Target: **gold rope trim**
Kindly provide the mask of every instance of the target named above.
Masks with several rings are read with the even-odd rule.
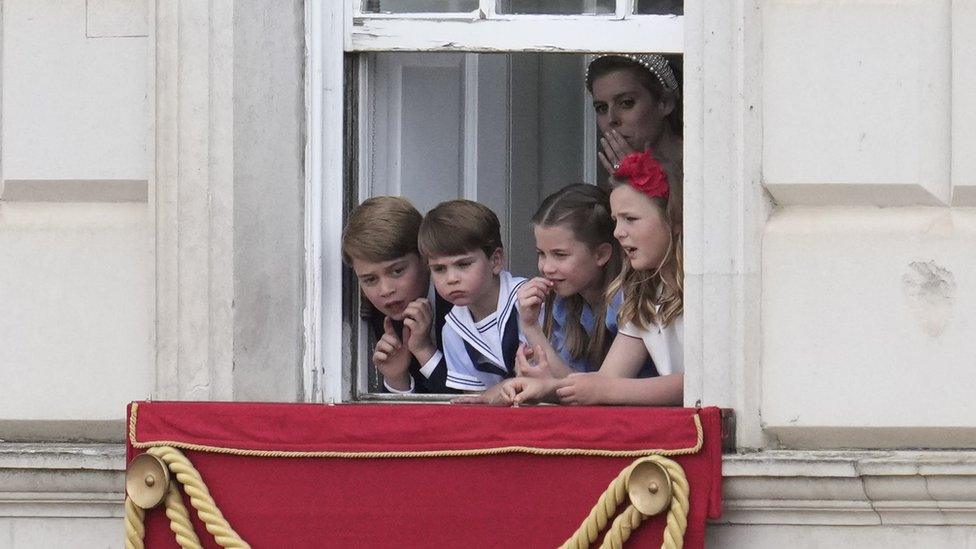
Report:
[[[690,489],[684,470],[678,463],[667,458],[655,455],[636,460],[621,471],[599,498],[589,514],[566,542],[561,545],[561,549],[589,549],[609,522],[613,519],[611,526],[604,537],[601,549],[621,549],[632,534],[648,516],[642,513],[631,503],[614,518],[620,505],[629,499],[627,486],[630,481],[630,475],[639,464],[650,461],[664,467],[670,475],[672,488],[672,498],[669,505],[661,549],[682,549],[684,537],[686,531]]]
[[[124,529],[126,534],[125,545],[125,549],[144,549],[144,542],[145,530],[144,523],[145,511],[139,507],[127,496],[124,501],[124,508],[125,512],[124,523]]]
[[[696,431],[696,443],[690,447],[675,449],[612,450],[571,448],[542,448],[527,446],[513,446],[449,450],[407,451],[293,451],[259,450],[212,446],[176,441],[163,441],[139,442],[136,438],[136,430],[138,403],[132,402],[129,422],[129,442],[135,448],[140,449],[167,446],[185,450],[252,457],[318,458],[341,458],[360,459],[454,457],[483,456],[517,453],[546,456],[642,457],[654,455],[665,456],[676,456],[696,454],[700,451],[703,444],[703,428],[698,414],[693,415]]]
[[[170,520],[170,529],[174,534],[178,545],[183,549],[204,549],[190,521],[189,513],[183,501],[178,485],[182,485],[194,509],[208,532],[213,535],[216,543],[221,547],[231,549],[250,549],[250,545],[242,539],[226,520],[217,506],[199,472],[185,456],[178,449],[165,447],[151,448],[148,453],[160,459],[170,471],[174,473],[175,478],[171,480],[164,497],[166,515]],[[125,513],[126,549],[144,549],[144,541],[145,529],[144,525],[145,511],[134,504],[130,498],[125,498]]]

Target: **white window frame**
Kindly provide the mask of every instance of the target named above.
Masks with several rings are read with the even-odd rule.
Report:
[[[494,14],[493,1],[482,0],[478,12],[465,14],[361,14],[358,0],[332,4],[311,0],[307,4],[309,126],[307,135],[305,356],[303,374],[306,401],[339,402],[350,398],[351,379],[342,358],[351,354],[353,342],[342,341],[342,268],[338,243],[342,228],[343,180],[343,55],[349,51],[502,51],[563,52],[655,51],[684,54],[685,79],[684,100],[685,110],[686,402],[736,408],[739,446],[765,447],[759,414],[760,358],[761,232],[769,211],[761,186],[761,79],[755,68],[762,53],[758,38],[761,21],[760,1],[715,2],[685,0],[685,16],[632,15],[633,0],[622,1],[616,14],[560,16]],[[502,41],[494,36],[514,29],[524,29]]]

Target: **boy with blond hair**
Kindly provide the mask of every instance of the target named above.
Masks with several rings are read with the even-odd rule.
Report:
[[[440,336],[445,314],[451,305],[437,297],[429,281],[429,272],[417,249],[417,238],[422,216],[407,199],[399,197],[381,196],[368,199],[351,212],[342,237],[342,257],[355,273],[362,293],[373,307],[367,320],[374,339],[378,338],[372,357],[373,364],[382,376],[384,387],[392,393],[455,393],[446,386],[446,366],[440,346]]]
[[[447,315],[442,335],[443,348],[447,365],[446,384],[449,388],[467,391],[482,391],[514,375],[515,354],[520,342],[516,291],[527,279],[513,276],[503,269],[504,257],[498,217],[487,206],[468,200],[454,200],[441,203],[425,216],[419,230],[419,249],[429,266],[433,283],[439,295],[454,305]]]

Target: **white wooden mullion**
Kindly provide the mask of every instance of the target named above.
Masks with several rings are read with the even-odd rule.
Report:
[[[389,124],[387,138],[387,184],[386,194],[395,195],[402,194],[401,154],[402,134],[403,102],[403,92],[402,88],[403,68],[402,60],[396,60],[389,80],[390,84],[389,109],[386,116]]]
[[[358,59],[358,121],[358,156],[357,160],[358,178],[358,202],[361,203],[372,195],[376,181],[386,181],[385,168],[380,161],[374,163],[370,151],[375,150],[378,135],[386,136],[386,132],[378,130],[377,122],[381,120],[386,121],[388,117],[378,114],[379,101],[384,109],[388,108],[389,102],[386,98],[378,98],[372,84],[379,79],[375,77],[376,65],[375,56],[361,55]],[[368,361],[369,353],[367,332],[369,328],[366,321],[353,313],[351,321],[358,318],[359,326],[359,335],[353,343],[356,347],[358,367],[353,370],[357,376],[351,381],[357,393],[368,387]],[[353,302],[353,312],[360,310],[360,304]],[[361,292],[356,292],[357,300],[361,298]]]
[[[496,0],[479,0],[479,11],[482,16],[488,18],[494,18],[496,15]]]
[[[634,15],[634,0],[616,0],[616,15],[618,18],[625,19],[630,17]]]
[[[358,156],[357,160],[358,178],[358,195],[360,203],[371,195],[376,175],[374,171],[376,167],[369,152],[376,149],[375,137],[379,118],[376,114],[376,93],[372,87],[374,79],[375,62],[371,62],[368,55],[358,56],[358,103],[359,107],[358,118],[360,122],[357,129],[358,141]]]
[[[478,200],[478,148],[479,66],[477,54],[466,54],[464,60],[463,119],[462,197],[471,200]]]
[[[583,168],[583,178],[585,182],[592,184],[597,184],[598,171],[597,164],[597,152],[598,148],[596,126],[596,116],[595,111],[589,100],[589,94],[584,94],[583,109],[584,128],[582,158],[584,163]]]
[[[343,47],[345,51],[350,50],[352,43],[352,34],[354,21],[359,21],[362,15],[361,10],[361,0],[343,0],[342,4],[344,17],[342,23],[342,37]],[[310,3],[315,4],[315,2],[306,2],[306,11],[312,11],[321,10],[321,6],[307,7]]]
[[[589,16],[531,16],[503,19],[499,17],[477,21],[444,19],[440,20],[400,18],[396,19],[364,18],[352,27],[346,46],[347,51],[360,51],[485,52],[514,51],[562,53],[592,53],[612,51],[641,51],[667,53],[681,53],[684,49],[683,16],[667,16],[645,15],[618,20],[611,17]]]

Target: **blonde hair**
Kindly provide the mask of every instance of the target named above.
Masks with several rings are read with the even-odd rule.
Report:
[[[645,197],[653,202],[661,213],[668,227],[670,237],[668,249],[660,265],[653,271],[634,270],[626,261],[619,276],[607,288],[607,298],[612,298],[621,287],[625,294],[618,315],[618,323],[632,323],[640,329],[648,329],[653,323],[663,328],[668,326],[683,313],[683,228],[682,221],[683,169],[680,161],[659,156],[659,151],[652,151],[662,166],[669,181],[669,195],[668,199]],[[612,189],[630,183],[625,180],[618,180],[611,177],[609,182]]]
[[[460,255],[480,249],[489,257],[498,249],[502,248],[500,233],[500,223],[495,213],[485,205],[469,200],[459,199],[440,203],[425,216],[420,226],[417,240],[420,252],[427,258]]]
[[[405,198],[392,196],[381,196],[368,199],[351,211],[342,236],[341,250],[343,261],[350,266],[354,258],[370,262],[390,261],[412,253],[419,255],[417,240],[419,229],[423,218],[417,209]]]
[[[574,238],[587,246],[592,251],[605,242],[611,246],[611,256],[602,269],[601,284],[605,287],[619,275],[621,261],[619,245],[613,235],[613,221],[610,215],[609,198],[606,190],[587,184],[574,184],[565,187],[547,197],[542,203],[532,220],[535,225],[542,227],[562,226],[570,230]],[[585,302],[579,294],[564,299],[567,309],[565,332],[565,347],[575,360],[585,356],[588,367],[598,368],[605,357],[611,342],[605,322],[608,300],[602,300],[600,307],[593,311],[595,323],[592,339],[580,321]],[[553,315],[554,292],[550,292],[546,299],[543,327],[546,337],[551,340],[554,322]]]

